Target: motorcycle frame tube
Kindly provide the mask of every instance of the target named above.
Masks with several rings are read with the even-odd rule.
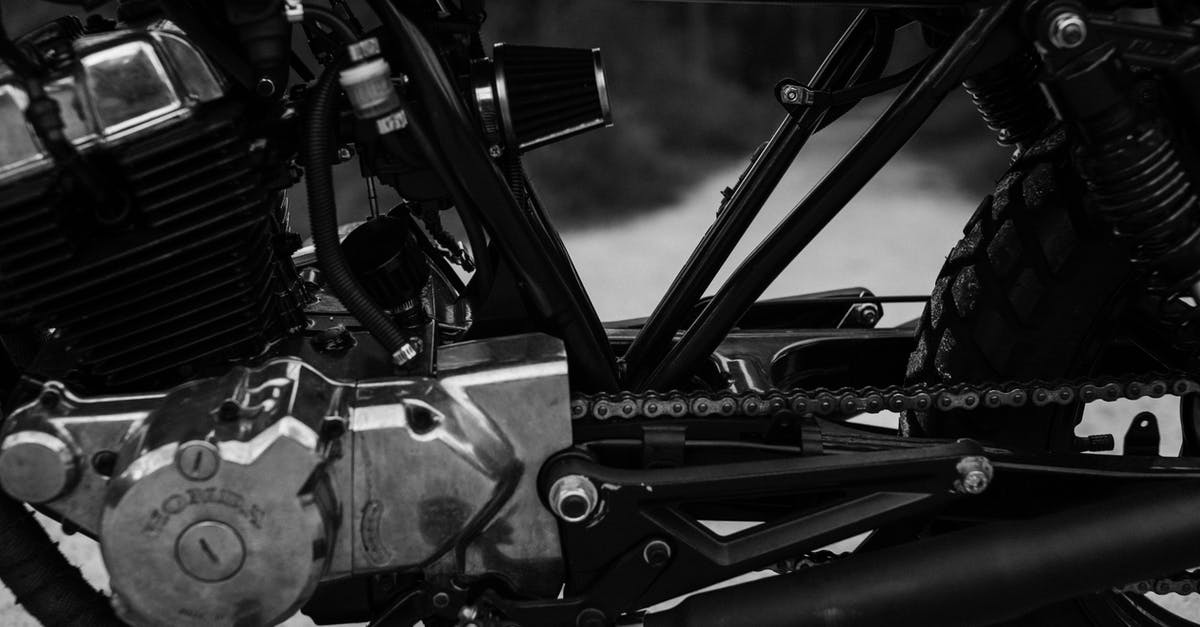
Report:
[[[764,627],[791,625],[836,625],[840,627],[883,625],[959,626],[991,624],[1010,619],[1042,606],[1167,572],[1181,571],[1200,562],[1200,548],[1193,540],[1200,531],[1200,483],[1181,481],[1159,490],[1132,492],[1110,501],[1023,521],[990,525],[852,557],[819,567],[691,596],[675,608],[646,616],[646,627],[753,625]]]
[[[791,262],[918,130],[952,89],[961,81],[975,55],[989,43],[991,36],[1016,4],[1016,0],[1005,0],[1000,4],[980,9],[947,49],[927,64],[865,134],[835,166],[735,270],[672,349],[646,380],[645,387],[652,389],[667,388],[681,380],[694,366],[710,354],[748,308]]]
[[[795,115],[787,115],[760,154],[756,157],[742,180],[738,183],[715,221],[705,234],[623,357],[627,366],[627,387],[640,390],[652,367],[661,359],[678,330],[682,328],[699,300],[808,140],[830,114],[828,110],[809,107]],[[891,50],[878,50],[878,30],[889,27],[864,10],[854,19],[812,78],[811,84],[817,89],[840,89],[852,84],[872,56],[889,54]]]
[[[534,220],[520,207],[489,157],[438,57],[417,27],[389,0],[369,0],[369,4],[384,23],[391,38],[398,44],[392,58],[412,76],[433,138],[453,167],[447,185],[459,185],[474,202],[469,209],[484,222],[521,277],[527,299],[537,313],[567,345],[572,387],[584,391],[611,391],[617,389],[616,361],[599,319],[586,291],[571,268],[571,262],[547,234],[549,227],[539,220]]]

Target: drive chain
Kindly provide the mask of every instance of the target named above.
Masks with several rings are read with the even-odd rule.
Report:
[[[965,410],[1034,407],[1126,399],[1159,398],[1169,394],[1179,396],[1200,391],[1200,383],[1184,374],[1170,373],[1066,380],[987,383],[919,384],[904,386],[778,390],[735,392],[702,391],[694,392],[621,392],[574,396],[571,403],[572,419],[603,421],[669,418],[767,416],[786,411],[825,417],[841,417],[890,411]],[[1113,590],[1124,593],[1200,594],[1200,575],[1186,572],[1174,576],[1138,581]],[[777,570],[786,571],[823,564],[836,558],[836,554],[820,551],[776,566]]]
[[[718,391],[624,392],[578,395],[572,398],[571,407],[573,419],[604,421],[633,419],[767,416],[786,411],[825,417],[894,412],[937,410],[942,411],[1032,407],[1124,399],[1157,398],[1170,394],[1181,395],[1200,391],[1200,382],[1181,374],[1153,374],[1067,380],[988,383],[922,384],[902,386],[722,392]]]

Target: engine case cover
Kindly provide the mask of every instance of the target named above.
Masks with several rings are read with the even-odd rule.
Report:
[[[325,569],[333,547],[337,507],[325,468],[328,445],[319,435],[324,419],[338,413],[335,385],[298,361],[279,361],[257,370],[238,369],[226,377],[182,386],[168,394],[129,440],[121,454],[123,470],[110,482],[100,532],[103,557],[110,572],[118,609],[125,619],[134,624],[271,624],[292,614],[313,591]]]
[[[497,574],[523,593],[552,597],[561,589],[563,572],[557,522],[539,496],[537,477],[543,462],[572,443],[566,356],[561,341],[539,333],[448,345],[438,348],[439,377],[397,377],[357,382],[332,380],[298,357],[279,358],[256,368],[237,367],[223,377],[195,381],[166,393],[81,398],[59,382],[46,382],[41,398],[17,409],[4,423],[0,448],[0,486],[15,496],[42,506],[99,538],[120,616],[135,625],[268,625],[291,615],[322,582],[386,572],[423,570],[430,579]],[[119,450],[110,473],[98,460]]]

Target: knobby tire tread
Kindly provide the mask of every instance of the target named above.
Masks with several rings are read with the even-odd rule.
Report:
[[[1113,313],[1123,297],[1130,269],[1126,254],[1104,227],[1089,217],[1084,202],[1084,186],[1072,168],[1066,134],[1060,127],[1024,151],[968,221],[962,238],[950,252],[936,280],[929,303],[918,324],[916,349],[911,354],[905,378],[910,382],[948,383],[1010,379],[1053,378],[1086,374],[1094,362]],[[1068,444],[1075,423],[1059,408],[1010,410],[925,412],[907,416],[903,426],[912,434],[983,438],[1015,446],[1041,449]]]

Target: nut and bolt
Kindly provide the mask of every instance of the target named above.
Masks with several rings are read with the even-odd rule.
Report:
[[[336,155],[337,161],[339,163],[343,163],[351,160],[354,156],[354,152],[352,148],[348,146],[343,146],[338,148]]]
[[[1048,34],[1050,43],[1056,48],[1064,50],[1076,48],[1086,40],[1088,32],[1086,21],[1081,15],[1072,11],[1064,11],[1054,16],[1051,20]]]
[[[209,479],[215,475],[220,463],[219,453],[215,445],[207,441],[196,440],[187,442],[180,446],[176,455],[176,464],[179,471],[184,477],[194,481],[203,481]]]
[[[781,91],[781,97],[785,102],[794,103],[799,102],[801,95],[799,87],[792,85],[785,85]]]
[[[879,321],[882,314],[881,307],[875,303],[859,303],[852,306],[850,312],[850,316],[858,323],[867,327],[874,327]]]
[[[647,543],[643,550],[643,559],[646,564],[653,567],[658,567],[667,563],[670,559],[672,554],[670,546],[666,541],[659,539],[655,539]]]
[[[598,493],[593,483],[587,478],[581,475],[565,475],[554,482],[551,486],[548,499],[552,512],[562,520],[569,523],[577,523],[587,520],[595,510],[599,502]]]
[[[954,489],[958,494],[977,495],[983,493],[990,484],[994,472],[989,460],[983,456],[966,456],[961,459],[956,466],[958,477],[954,483]]]
[[[504,153],[504,149],[499,145],[491,145],[488,149],[488,153],[491,158],[500,158]]]

